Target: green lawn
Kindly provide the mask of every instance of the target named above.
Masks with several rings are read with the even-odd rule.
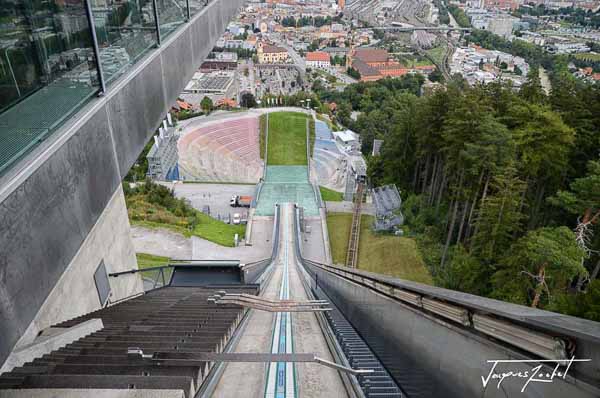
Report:
[[[199,213],[200,223],[197,224],[193,232],[194,235],[224,246],[232,247],[234,244],[234,235],[237,233],[240,239],[244,237],[246,225],[231,225],[217,220],[203,213]]]
[[[322,186],[319,187],[321,193],[322,199],[325,201],[343,201],[343,198],[344,194],[340,192],[335,191]]]
[[[165,265],[169,262],[169,258],[165,257],[157,256],[145,253],[136,253],[136,255],[139,269],[157,267]]]
[[[576,56],[574,57],[581,60],[596,61],[600,61],[600,54],[596,53],[580,53],[573,56]]]
[[[438,65],[442,63],[443,63],[445,53],[446,53],[447,48],[445,45],[441,45],[443,46],[433,48],[429,50],[425,51]]]
[[[333,261],[336,264],[345,264],[348,244],[349,232],[351,227],[352,215],[343,213],[327,213],[327,223]]]
[[[268,154],[267,161],[269,165],[307,165],[306,136],[306,121],[308,117],[307,114],[291,112],[276,112],[269,115]]]
[[[139,269],[144,269],[163,266],[167,265],[169,261],[169,258],[143,253],[136,253],[137,260]],[[166,284],[167,284],[171,277],[173,271],[170,267],[162,271],[162,276],[160,270],[141,271],[141,274],[144,280],[151,281],[157,281],[161,284],[163,276]]]
[[[127,202],[128,212],[131,224],[142,226],[148,228],[164,228],[183,235],[189,237],[193,235],[205,239],[223,246],[234,247],[234,235],[237,233],[240,239],[245,236],[245,225],[231,225],[215,219],[203,213],[196,211],[196,215],[198,222],[191,231],[186,217],[177,216],[160,205],[152,204],[146,201],[143,195],[135,195],[127,198]]]
[[[415,241],[411,238],[380,234],[376,234],[371,230],[372,216],[363,215],[361,222],[361,231],[359,247],[359,269],[428,284],[433,284],[431,276],[425,265],[419,252]],[[345,213],[328,213],[327,222],[334,264],[345,264],[348,239],[353,215]]]

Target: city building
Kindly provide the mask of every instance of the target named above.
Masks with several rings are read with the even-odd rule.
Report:
[[[579,42],[555,42],[550,44],[545,47],[549,53],[556,54],[567,54],[582,53],[589,52],[590,48],[587,44]]]
[[[505,38],[509,38],[512,34],[514,25],[517,18],[509,17],[496,17],[489,20],[488,30],[497,35],[501,36]]]
[[[265,43],[261,41],[258,45],[257,52],[258,59],[260,64],[266,64],[285,63],[289,60],[289,55],[286,49],[282,47],[270,45]]]
[[[484,8],[488,9],[503,10],[513,10],[517,9],[519,5],[519,1],[515,0],[484,0]]]
[[[234,77],[234,72],[226,71],[217,71],[208,73],[198,72],[196,73],[185,88],[183,92],[185,93],[202,94],[225,94],[233,83]]]
[[[351,130],[346,130],[342,131],[336,131],[332,133],[336,141],[343,145],[347,149],[354,148],[359,146],[359,135]]]
[[[334,56],[342,57],[347,56],[347,55],[350,50],[349,48],[345,47],[327,47],[321,50],[322,51],[327,53],[332,57],[336,57]]]
[[[306,55],[306,66],[310,68],[326,69],[331,67],[330,56],[327,52],[318,51],[316,52],[308,52]]]
[[[529,71],[529,66],[523,58],[499,51],[493,50],[489,50],[476,46],[460,47],[455,50],[450,63],[451,74],[459,73],[466,79],[469,84],[484,83],[488,83],[497,80],[508,80],[512,81],[515,87],[519,87],[526,81],[526,77]]]
[[[228,52],[217,52],[213,54],[214,58],[209,58],[204,61],[201,65],[200,70],[202,72],[206,72],[218,70],[227,70],[232,71],[237,69],[238,57],[236,53]]]
[[[358,48],[351,51],[347,58],[347,63],[360,73],[361,81],[375,81],[385,77],[399,77],[408,73],[409,69],[405,68],[398,62],[390,58],[387,50],[371,48]]]

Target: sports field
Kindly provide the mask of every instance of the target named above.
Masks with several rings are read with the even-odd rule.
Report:
[[[268,165],[307,165],[306,136],[306,128],[308,116],[302,113],[288,112],[276,112],[269,114],[268,147]]]
[[[361,225],[358,268],[364,270],[427,284],[433,284],[431,276],[422,259],[415,241],[411,238],[380,234],[376,234],[371,230],[372,216],[362,215]],[[349,234],[352,221],[352,214],[344,213],[328,213],[327,222],[333,259],[335,264],[344,264],[345,262]]]

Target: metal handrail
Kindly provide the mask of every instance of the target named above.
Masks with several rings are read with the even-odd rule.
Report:
[[[171,264],[166,264],[168,265],[154,267],[138,269],[134,269],[125,271],[117,272],[108,274],[109,277],[117,277],[122,275],[131,274],[136,274],[136,273],[149,271],[160,270],[166,268],[171,268],[174,266]]]

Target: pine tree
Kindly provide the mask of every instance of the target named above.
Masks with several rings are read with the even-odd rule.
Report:
[[[552,302],[554,295],[564,294],[569,285],[577,275],[587,272],[581,264],[580,259],[583,253],[575,241],[575,235],[568,227],[558,227],[556,228],[541,228],[530,232],[515,243],[508,252],[509,253],[502,262],[502,268],[492,278],[495,289],[493,296],[499,298],[536,307],[542,306],[546,303]]]
[[[520,208],[520,200],[526,184],[517,176],[517,171],[512,165],[505,169],[503,173],[493,178],[491,186],[491,193],[482,205],[476,223],[477,231],[473,238],[472,245],[472,252],[486,264],[492,263],[505,253],[512,241],[513,234],[521,230],[521,222],[524,217]]]

